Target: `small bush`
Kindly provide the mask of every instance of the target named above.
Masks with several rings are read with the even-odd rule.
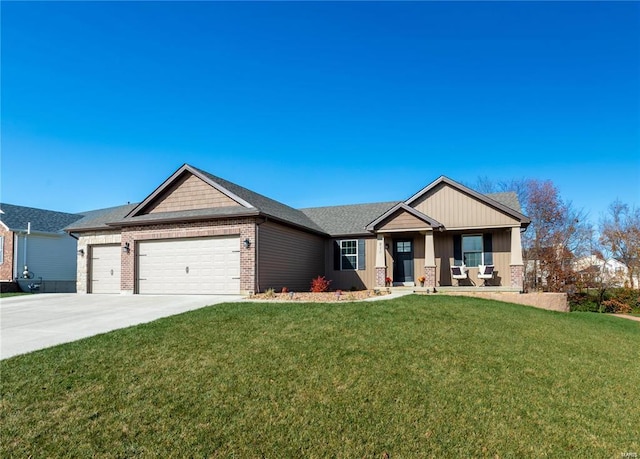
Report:
[[[640,291],[627,288],[614,288],[599,292],[595,289],[591,289],[585,292],[576,292],[569,294],[568,299],[571,311],[592,312],[619,313],[640,313]],[[603,296],[599,297],[600,293]]]
[[[319,276],[316,278],[312,279],[311,284],[311,290],[309,291],[316,293],[327,292],[332,281],[327,279],[323,276]]]
[[[621,301],[617,299],[610,299],[612,300],[607,300],[602,303],[604,307],[604,312],[609,313],[616,313],[627,314],[632,312],[631,306],[625,302]]]
[[[620,302],[625,304],[628,308],[630,312],[640,312],[640,290],[628,288],[621,288],[613,291],[612,298]]]
[[[282,287],[281,293],[288,293],[289,291],[290,290],[286,287]]]
[[[600,307],[598,303],[596,294],[592,294],[585,292],[576,292],[568,295],[568,301],[570,308],[571,312],[600,312]]]
[[[275,290],[272,288],[270,288],[265,291],[265,297],[268,298],[274,298],[275,296]]]

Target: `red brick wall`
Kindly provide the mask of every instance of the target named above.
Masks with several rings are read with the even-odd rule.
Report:
[[[240,242],[248,238],[251,242],[251,246],[247,250],[241,242],[240,247],[240,264],[241,272],[240,287],[242,292],[255,292],[256,288],[255,263],[255,218],[235,218],[231,219],[187,223],[183,222],[142,226],[126,227],[122,229],[122,247],[129,243],[130,254],[123,253],[121,269],[121,291],[128,293],[135,293],[135,260],[136,242],[146,240],[220,236],[231,235],[240,235]]]
[[[13,277],[13,238],[13,232],[7,230],[2,226],[0,224],[0,236],[4,237],[3,258],[3,262],[0,266],[0,280],[5,281],[11,281]]]

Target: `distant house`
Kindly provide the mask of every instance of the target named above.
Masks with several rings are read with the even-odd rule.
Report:
[[[82,218],[82,215],[73,214],[0,203],[0,280],[4,283],[17,282],[23,290],[28,291],[29,287],[40,292],[76,292],[77,252],[77,240],[63,230],[67,226]]]
[[[481,285],[485,279],[478,279],[479,265],[493,265],[495,274],[491,284],[518,291],[522,288],[524,269],[522,256],[521,235],[531,221],[522,213],[515,193],[482,194],[446,177],[440,177],[404,201],[296,209],[189,165],[185,164],[163,182],[140,203],[86,213],[84,218],[70,224],[66,230],[78,238],[77,291],[88,293],[166,294],[177,293],[208,294],[236,294],[286,288],[297,291],[308,291],[312,278],[320,275],[332,280],[331,287],[337,289],[368,289],[384,286],[389,278],[394,285],[415,286],[422,277],[427,288],[453,285],[452,267],[464,264],[468,269],[467,285]]]
[[[605,259],[592,254],[591,256],[582,257],[575,261],[575,270],[586,283],[595,285],[603,282],[612,287],[621,287],[628,286],[636,289],[640,288],[640,277],[637,273],[633,279],[633,285],[629,285],[629,269],[625,264],[614,258]]]
[[[565,247],[560,246],[550,247],[532,248],[524,251],[523,254],[525,262],[525,283],[527,287],[535,290],[540,289],[560,290],[566,288],[566,286],[574,282],[573,273],[573,267],[575,258],[572,252]]]

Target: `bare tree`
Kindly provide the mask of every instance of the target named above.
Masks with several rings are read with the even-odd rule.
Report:
[[[627,268],[629,286],[634,287],[634,280],[640,270],[640,208],[630,207],[626,204],[616,199],[609,207],[609,212],[600,223],[600,243],[611,253],[612,257],[623,263]]]
[[[554,184],[548,180],[542,181],[534,179],[517,179],[506,181],[492,182],[486,177],[478,179],[477,189],[484,193],[512,191],[517,194],[524,213],[531,218],[532,223],[523,235],[523,256],[525,264],[525,281],[528,288],[543,288],[554,291],[565,290],[567,286],[575,281],[574,258],[587,254],[591,245],[592,229],[583,210],[575,209],[570,202],[564,202]]]

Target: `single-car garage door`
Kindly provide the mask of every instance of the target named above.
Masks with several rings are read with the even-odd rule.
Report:
[[[120,293],[121,269],[121,252],[120,245],[95,245],[91,247],[91,264],[90,271],[91,275],[90,288],[91,293]]]
[[[143,241],[138,243],[137,289],[139,294],[240,294],[240,236],[230,237],[216,237],[173,240]]]

